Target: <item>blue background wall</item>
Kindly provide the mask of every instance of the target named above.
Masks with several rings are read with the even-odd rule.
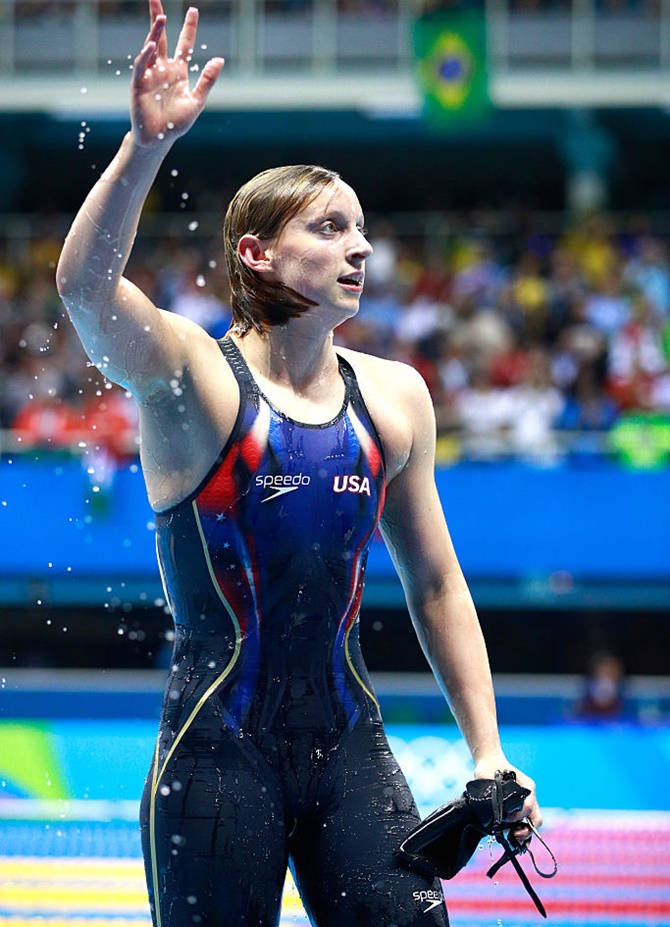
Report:
[[[670,470],[634,473],[607,461],[587,465],[565,464],[547,470],[517,463],[492,466],[461,464],[437,471],[438,488],[464,571],[473,584],[524,583],[527,592],[536,582],[558,600],[589,583],[620,590],[627,583],[634,584],[638,603],[646,594],[655,608],[670,605]],[[123,590],[128,598],[152,599],[160,593],[155,556],[153,518],[137,465],[118,471],[112,494],[93,493],[88,474],[77,460],[16,460],[0,464],[0,602],[23,602],[41,587],[52,601],[103,601]],[[368,599],[397,597],[399,593],[394,571],[382,541],[378,537],[371,550],[368,575]]]

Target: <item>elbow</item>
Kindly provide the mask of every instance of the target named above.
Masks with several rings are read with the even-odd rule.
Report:
[[[55,283],[60,297],[68,308],[80,307],[94,300],[98,291],[108,284],[100,270],[100,260],[85,249],[81,249],[73,231],[71,230],[63,245],[56,269]]]
[[[58,293],[62,301],[67,305],[73,300],[76,288],[75,284],[74,275],[68,266],[68,262],[61,256],[57,266],[55,281]]]
[[[70,314],[74,312],[78,314],[85,311],[99,312],[100,308],[110,301],[109,281],[101,282],[100,278],[89,270],[81,268],[66,257],[61,256],[56,271],[56,277],[55,281],[58,294]]]

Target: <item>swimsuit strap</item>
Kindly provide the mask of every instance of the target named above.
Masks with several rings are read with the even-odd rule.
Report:
[[[348,396],[354,394],[360,398],[360,392],[356,375],[351,364],[340,355],[337,353],[338,366],[340,373],[344,381]]]
[[[238,382],[252,392],[256,398],[259,396],[260,392],[251,372],[242,354],[237,346],[231,338],[225,336],[218,341],[220,349],[229,363]]]

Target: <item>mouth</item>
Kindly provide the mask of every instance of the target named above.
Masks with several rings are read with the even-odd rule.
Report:
[[[359,293],[363,291],[364,278],[364,274],[361,270],[360,272],[353,272],[342,276],[338,278],[338,283],[345,288]]]

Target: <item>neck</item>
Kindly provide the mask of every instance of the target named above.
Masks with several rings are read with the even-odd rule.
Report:
[[[240,338],[236,336],[236,341],[249,365],[267,380],[299,391],[304,390],[314,383],[323,382],[324,377],[337,376],[338,366],[334,348],[332,331],[316,333],[311,326],[301,325],[302,319],[291,319],[286,326],[275,326],[262,335],[253,329]]]

